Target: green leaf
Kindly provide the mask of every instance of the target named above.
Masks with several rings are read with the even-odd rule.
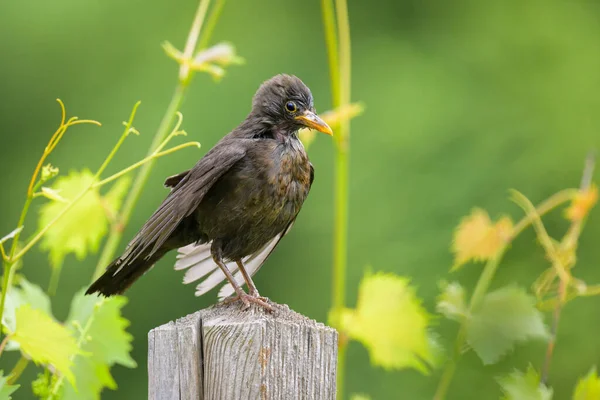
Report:
[[[6,298],[5,307],[2,324],[7,332],[14,332],[16,329],[16,310],[22,305],[27,304],[33,309],[39,310],[53,318],[51,308],[50,299],[40,286],[31,283],[22,276],[19,280],[19,286],[12,287]],[[9,341],[5,349],[7,351],[19,350],[20,346],[15,341]]]
[[[51,265],[56,268],[61,266],[66,255],[72,253],[80,260],[84,259],[89,252],[96,252],[101,239],[106,233],[108,229],[109,217],[117,212],[123,197],[129,186],[130,177],[123,177],[115,183],[107,195],[102,197],[97,189],[91,189],[69,210],[68,214],[56,222],[46,233],[41,243],[42,250],[49,251]],[[68,204],[62,201],[49,201],[41,207],[38,224],[40,229],[48,225],[75,198],[95,182],[93,174],[89,170],[85,169],[80,172],[71,171],[67,176],[58,178],[51,189],[53,193],[60,193],[60,198],[68,200]]]
[[[452,282],[450,283],[442,283],[441,287],[442,292],[438,298],[437,307],[437,311],[445,316],[446,318],[454,320],[462,320],[468,313],[465,298],[465,289],[457,282]]]
[[[71,369],[73,357],[80,352],[76,342],[74,338],[66,328],[55,321],[45,313],[25,303],[16,310],[16,329],[11,336],[13,341],[19,343],[22,352],[29,356],[35,363],[50,364],[73,385],[75,384],[73,373]]]
[[[600,399],[600,380],[597,374],[595,365],[586,376],[585,378],[580,379],[577,385],[573,396],[573,400],[595,400]]]
[[[506,286],[486,295],[481,304],[470,316],[467,320],[467,341],[485,364],[492,364],[498,361],[502,356],[513,348],[515,342],[525,341],[533,338],[544,339],[548,338],[548,331],[543,321],[543,315],[535,308],[535,298],[529,295],[522,289],[515,286]]]
[[[7,377],[4,377],[3,372],[4,371],[0,371],[0,400],[11,400],[12,398],[11,394],[17,390],[20,386],[21,385],[11,385],[7,384]]]
[[[356,309],[343,309],[340,316],[341,330],[346,332],[350,338],[361,342],[369,351],[372,364],[388,369],[414,368],[423,373],[428,373],[431,365],[435,362],[436,356],[435,352],[436,347],[432,339],[428,334],[428,328],[431,317],[423,307],[414,290],[409,284],[409,280],[391,273],[378,273],[374,274],[367,272],[361,281]]]
[[[121,316],[121,309],[127,302],[125,297],[117,296],[106,299],[99,299],[93,296],[84,296],[83,290],[76,294],[73,299],[68,320],[71,324],[85,327],[89,324],[86,334],[87,339],[82,347],[86,354],[76,356],[74,369],[78,385],[77,392],[69,385],[65,386],[63,400],[76,399],[84,400],[91,399],[99,399],[102,388],[116,389],[117,385],[110,373],[110,367],[117,364],[132,368],[136,367],[136,362],[130,357],[132,336],[126,332],[129,322]]]
[[[530,365],[525,374],[519,371],[515,371],[508,376],[498,379],[504,394],[504,400],[551,400],[553,395],[553,390],[540,383],[540,378],[534,368]]]
[[[33,395],[42,400],[47,400],[51,397],[54,386],[57,384],[58,378],[56,375],[52,375],[49,370],[46,369],[42,372],[38,373],[37,377],[31,384]],[[60,399],[62,398],[62,391],[58,390],[55,398]]]

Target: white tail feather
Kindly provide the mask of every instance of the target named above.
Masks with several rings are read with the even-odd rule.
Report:
[[[183,279],[184,285],[205,278],[197,286],[195,295],[200,296],[206,293],[226,279],[225,275],[212,259],[211,250],[212,241],[204,244],[191,244],[178,249],[177,261],[174,267],[177,270],[188,269],[185,274]],[[244,257],[242,261],[247,272],[251,277],[258,271],[283,236],[288,233],[291,228],[292,224],[290,224],[287,230],[279,234],[269,241],[259,250],[250,256]],[[230,261],[225,264],[234,277],[235,282],[242,287],[245,283],[243,277],[235,261]],[[220,301],[234,293],[233,286],[227,282],[220,290],[218,295]]]
[[[197,285],[195,295],[200,296],[211,290],[224,280],[226,279],[225,275],[222,270],[217,266],[216,269],[205,279],[201,283]],[[233,275],[238,270],[236,262],[232,262],[225,264]]]

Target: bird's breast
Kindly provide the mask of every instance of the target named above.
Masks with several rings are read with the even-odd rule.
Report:
[[[274,151],[274,160],[277,167],[272,169],[269,178],[270,183],[276,192],[276,196],[283,204],[297,212],[307,196],[310,186],[310,163],[307,155],[299,140],[298,143],[293,142],[280,144]]]

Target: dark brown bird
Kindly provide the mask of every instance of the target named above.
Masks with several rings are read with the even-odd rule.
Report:
[[[330,127],[316,115],[312,95],[308,87],[297,77],[286,75],[277,75],[260,86],[253,99],[252,110],[241,124],[217,143],[192,169],[168,178],[164,185],[172,188],[165,200],[130,242],[122,255],[111,263],[104,274],[91,285],[86,294],[99,293],[106,296],[122,293],[170,250],[180,249],[175,269],[187,269],[184,279],[185,284],[205,278],[197,287],[196,296],[204,294],[227,278],[230,284],[221,289],[218,297],[223,298],[235,293],[246,309],[252,302],[270,309],[265,299],[260,297],[251,279],[293,224],[310,190],[314,176],[314,169],[297,135],[299,128],[307,127],[332,135]],[[244,282],[248,285],[248,295],[241,288]]]

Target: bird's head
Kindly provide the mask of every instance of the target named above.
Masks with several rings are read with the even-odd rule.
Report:
[[[253,99],[252,114],[256,117],[260,118],[262,122],[281,132],[289,134],[295,133],[300,128],[307,127],[332,136],[332,130],[316,113],[310,89],[298,78],[290,75],[280,74],[263,83],[257,91]]]

